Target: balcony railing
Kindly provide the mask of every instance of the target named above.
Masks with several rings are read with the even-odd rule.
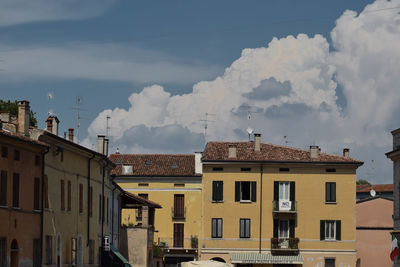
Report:
[[[299,242],[299,238],[271,238],[271,251],[274,252],[279,253],[283,252],[298,253],[299,249],[298,246]]]
[[[171,213],[172,219],[185,219],[186,217],[186,207],[185,207],[182,209],[176,209],[173,207],[171,207]]]
[[[284,201],[274,200],[273,203],[273,212],[276,213],[296,213],[297,211],[297,201]]]

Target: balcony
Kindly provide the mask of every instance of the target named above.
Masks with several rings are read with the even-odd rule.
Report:
[[[177,209],[173,207],[171,207],[171,213],[172,219],[185,219],[186,217],[186,207],[178,209]]]
[[[295,255],[299,253],[298,242],[299,244],[299,238],[271,238],[271,252],[274,254],[288,254]]]
[[[297,211],[297,201],[280,201],[274,200],[273,203],[273,213],[296,213]]]

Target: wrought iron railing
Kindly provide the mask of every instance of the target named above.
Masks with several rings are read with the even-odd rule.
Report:
[[[285,213],[293,213],[297,212],[297,201],[284,201],[274,200],[273,203],[273,212],[275,212],[280,213],[278,212]]]
[[[271,249],[274,250],[298,250],[299,238],[271,238]]]

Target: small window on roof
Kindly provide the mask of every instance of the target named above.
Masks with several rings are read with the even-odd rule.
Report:
[[[176,169],[178,167],[177,164],[173,164],[172,166],[171,164],[171,168]]]
[[[223,168],[221,167],[215,167],[214,166],[213,171],[223,171]]]
[[[148,165],[152,165],[152,161],[146,161],[145,164]]]
[[[147,187],[150,185],[147,183],[139,183],[138,186],[141,187]]]
[[[133,165],[122,165],[122,174],[125,175],[129,174],[133,174]]]
[[[241,168],[241,171],[244,172],[250,172],[251,170],[251,168]]]
[[[336,172],[336,169],[334,168],[329,168],[325,170],[327,171],[325,172],[331,172],[329,173]]]
[[[291,170],[288,168],[279,168],[279,171],[282,172],[288,172]]]

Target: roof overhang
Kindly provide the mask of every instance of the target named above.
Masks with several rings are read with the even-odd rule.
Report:
[[[303,259],[302,255],[275,255],[264,253],[232,253],[231,256],[231,262],[233,263],[248,264],[303,264]]]
[[[150,208],[163,208],[159,204],[154,202],[140,197],[129,193],[125,191],[123,191],[123,192],[121,195],[121,208],[136,208],[144,206],[148,206]]]
[[[280,165],[284,164],[291,165],[309,165],[330,166],[334,165],[347,166],[354,166],[358,167],[363,165],[365,163],[363,162],[332,162],[310,161],[274,161],[252,160],[203,160],[202,162],[205,164],[262,164],[275,165],[279,164]]]

